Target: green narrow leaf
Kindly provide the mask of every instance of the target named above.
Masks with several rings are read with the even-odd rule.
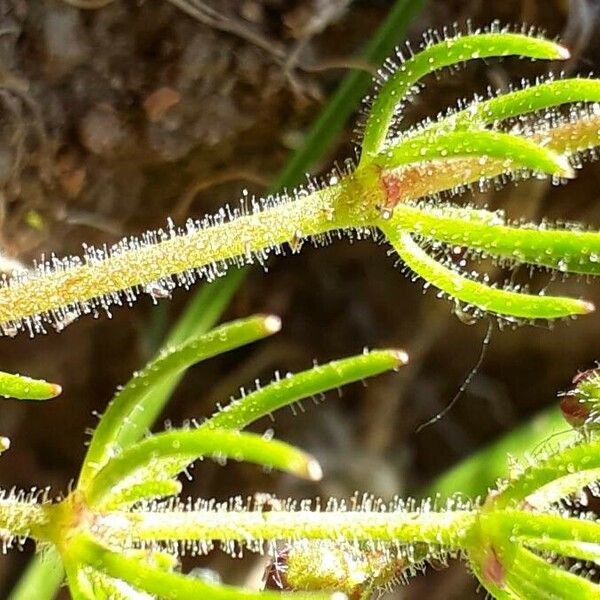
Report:
[[[54,398],[63,391],[60,385],[19,375],[2,372],[0,372],[0,396],[7,398],[12,398],[24,400],[46,400]]]
[[[96,506],[113,493],[121,494],[123,489],[147,481],[153,481],[159,479],[169,479],[198,459],[205,456],[243,460],[286,471],[307,479],[316,480],[320,479],[322,474],[320,466],[312,456],[285,443],[274,440],[267,440],[259,435],[234,431],[193,429],[163,432],[152,436],[125,450],[106,464],[89,483],[86,490],[86,501],[92,506]]]
[[[493,159],[505,161],[504,170],[509,171],[525,168],[532,171],[565,177],[573,177],[574,173],[567,158],[541,146],[529,139],[497,131],[479,130],[467,130],[440,134],[439,136],[414,140],[410,138],[386,149],[372,158],[373,163],[383,168],[393,169],[413,163],[435,160],[445,160],[469,157],[478,157],[482,159]]]
[[[537,579],[533,579],[519,569],[509,569],[503,582],[504,587],[507,591],[507,597],[511,600],[519,599],[536,600],[548,600],[549,598],[546,591],[541,588]],[[486,582],[485,587],[495,598],[497,594],[496,587],[490,587],[489,582]]]
[[[277,332],[281,326],[278,317],[261,315],[232,322],[219,327],[206,334],[191,339],[174,348],[168,348],[162,352],[126,385],[112,400],[94,432],[81,472],[79,483],[80,489],[84,489],[94,474],[106,463],[109,458],[137,440],[144,431],[146,420],[133,416],[143,410],[140,401],[155,385],[159,385],[169,378],[180,374],[193,364],[257,340]]]
[[[142,500],[152,500],[165,497],[178,495],[182,489],[182,485],[177,479],[161,479],[157,480],[147,481],[122,488],[117,491],[113,490],[110,495],[110,500],[103,502],[103,510],[107,511],[117,509],[123,510],[128,506]]]
[[[547,539],[535,537],[519,536],[519,539],[525,546],[534,550],[546,552],[574,559],[585,561],[600,562],[600,545],[598,542],[598,536],[594,542],[587,542],[575,540],[557,540],[549,538]],[[600,535],[596,530],[596,536]]]
[[[383,149],[397,106],[411,89],[413,85],[426,75],[449,65],[473,59],[518,55],[531,58],[555,60],[569,58],[569,53],[565,48],[550,41],[519,34],[505,33],[489,33],[462,36],[457,38],[443,41],[427,48],[402,64],[387,80],[381,87],[373,103],[366,126],[362,145],[363,153],[377,154]]]
[[[192,338],[208,332],[218,321],[245,277],[245,270],[231,270],[227,275],[212,284],[204,285],[188,304],[170,331],[163,345],[163,349],[182,344]],[[148,396],[143,402],[148,405]]]
[[[235,401],[216,413],[201,425],[199,429],[242,429],[258,419],[294,402],[361,380],[374,376],[386,371],[399,368],[408,362],[408,357],[403,350],[375,350],[364,354],[330,362],[293,375],[272,383]]]
[[[600,439],[587,441],[555,452],[547,458],[528,466],[522,474],[508,483],[494,499],[494,506],[499,509],[514,505],[548,485],[555,485],[560,487],[566,495],[596,480],[600,469]],[[578,476],[576,481],[569,477],[574,474]]]
[[[568,517],[557,514],[551,514],[521,510],[504,509],[490,512],[485,518],[490,520],[493,528],[507,537],[522,542],[526,539],[561,543],[566,542],[580,542],[595,545],[597,556],[600,551],[600,522],[576,517]],[[566,553],[561,553],[565,556],[579,557]]]
[[[86,575],[85,575],[83,566],[71,560],[67,560],[64,564],[69,590],[72,600],[95,600],[94,594],[91,583]]]
[[[157,600],[156,596],[139,591],[126,582],[120,579],[115,579],[93,568],[87,567],[80,569],[80,577],[93,591],[92,600]],[[162,571],[171,572],[178,564],[177,559],[165,552],[142,550],[127,550],[126,554],[129,559],[136,560],[145,566]]]
[[[502,289],[493,288],[465,277],[444,266],[427,254],[412,238],[409,233],[399,232],[383,224],[382,229],[398,254],[408,267],[427,282],[462,302],[488,312],[503,316],[531,319],[551,319],[590,313],[595,308],[590,303],[566,297],[539,296],[513,292]]]
[[[450,207],[429,207],[424,210],[406,203],[400,203],[395,208],[389,222],[404,230],[446,243],[453,244],[481,251],[493,256],[555,269],[559,271],[593,275],[600,275],[600,231],[556,230],[524,225],[515,227],[504,224],[499,215],[479,210],[466,212],[465,209],[454,209]]]
[[[600,597],[600,586],[582,577],[569,572],[558,567],[535,555],[527,549],[517,546],[511,561],[510,567],[507,571],[508,574],[514,573],[524,581],[528,581],[539,589],[541,593],[541,598],[572,598],[580,600],[593,600]]]
[[[79,536],[73,542],[74,552],[85,564],[113,578],[128,582],[137,589],[156,595],[165,600],[197,600],[201,599],[222,600],[323,600],[330,598],[330,594],[303,593],[254,592],[229,586],[212,584],[198,579],[149,567],[142,562],[111,551],[89,538]]]
[[[571,78],[533,85],[524,89],[511,92],[483,101],[475,101],[468,107],[423,128],[413,139],[424,137],[434,132],[464,127],[468,128],[479,127],[520,115],[535,112],[569,103],[586,102],[600,102],[600,81],[591,79]]]
[[[156,600],[156,596],[137,591],[134,587],[120,580],[116,580],[96,570],[90,568],[86,568],[81,575],[88,579],[90,586],[93,590],[92,600]]]

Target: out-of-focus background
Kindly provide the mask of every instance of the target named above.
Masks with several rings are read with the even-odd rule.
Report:
[[[393,3],[385,0],[181,0],[197,12],[193,18],[168,0],[116,0],[97,10],[78,10],[76,0],[0,0],[0,249],[3,261],[28,263],[43,253],[78,254],[82,243],[101,244],[163,225],[169,215],[179,224],[238,199],[242,187],[260,196],[293,150],[347,69],[359,66],[354,55],[372,35]],[[260,422],[254,430],[274,428],[277,436],[313,451],[325,468],[323,484],[306,487],[287,477],[236,464],[223,468],[208,463],[198,467],[187,489],[192,495],[219,498],[262,491],[301,496],[347,496],[361,489],[384,497],[414,492],[461,459],[553,403],[577,370],[590,367],[600,355],[600,318],[596,315],[553,326],[495,330],[483,365],[453,410],[436,424],[417,434],[415,428],[448,404],[479,356],[488,322],[467,326],[451,314],[451,306],[402,276],[382,245],[338,242],[327,248],[306,247],[300,254],[270,262],[268,273],[254,269],[226,312],[227,319],[268,311],[283,317],[283,332],[270,339],[191,369],[163,416],[176,424],[187,418],[200,418],[256,379],[268,380],[274,370],[291,371],[370,347],[404,346],[413,358],[410,367],[330,396],[318,406],[305,402],[305,413],[280,412],[274,423]],[[180,290],[157,307],[144,297],[131,309],[116,309],[112,318],[83,318],[60,334],[0,340],[0,369],[45,378],[63,385],[63,396],[44,405],[2,401],[0,431],[14,443],[0,463],[0,486],[48,487],[63,493],[77,474],[89,429],[117,387],[151,356],[168,325],[175,319],[191,294]],[[416,43],[425,30],[472,20],[476,27],[492,21],[533,24],[566,42],[574,58],[561,66],[515,60],[478,62],[451,76],[431,79],[408,112],[407,123],[488,88],[503,89],[523,76],[534,77],[553,67],[587,75],[600,62],[600,1],[590,0],[430,0],[411,26],[409,38]],[[600,228],[600,167],[589,163],[566,188],[535,180],[476,197],[477,202],[505,208],[512,218],[577,220]],[[477,598],[476,585],[461,564],[430,574],[394,594],[407,598]],[[227,582],[242,583],[254,580],[262,567],[251,557],[238,563],[218,552],[194,563],[218,570]],[[33,548],[0,559],[0,597],[5,597]],[[550,289],[600,302],[600,284],[573,279],[550,283]],[[352,122],[314,173],[353,153]],[[545,274],[535,281],[538,288],[550,280]]]

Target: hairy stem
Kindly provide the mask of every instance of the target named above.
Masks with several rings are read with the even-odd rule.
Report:
[[[42,505],[31,502],[8,499],[2,499],[0,502],[0,539],[9,540],[14,536],[22,536],[31,537],[39,541],[49,541],[48,529],[49,517],[47,509],[47,505]]]
[[[107,532],[116,539],[126,537],[140,541],[185,539],[190,540],[230,540],[239,541],[287,539],[292,540],[324,539],[338,541],[375,541],[405,544],[420,542],[442,545],[449,550],[463,548],[468,543],[470,532],[477,519],[477,511],[427,512],[380,512],[350,511],[346,512],[278,511],[263,512],[257,511],[241,512],[201,511],[163,512],[113,513],[100,521]]]
[[[129,248],[113,252],[101,260],[88,260],[82,264],[40,275],[33,274],[12,282],[0,289],[0,323],[18,322],[25,318],[52,311],[61,307],[78,306],[87,301],[158,280],[162,277],[177,274],[239,257],[251,257],[256,253],[305,236],[316,235],[335,229],[349,226],[348,217],[339,198],[347,193],[347,183],[332,186],[289,202],[276,203],[272,207],[206,228],[198,228],[184,235],[173,235],[163,241],[145,245],[129,244]]]

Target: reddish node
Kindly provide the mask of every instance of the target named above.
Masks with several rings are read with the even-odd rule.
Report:
[[[503,588],[505,584],[505,576],[506,576],[504,567],[499,558],[494,548],[490,547],[486,555],[483,566],[483,575],[486,580],[492,583],[499,588]]]

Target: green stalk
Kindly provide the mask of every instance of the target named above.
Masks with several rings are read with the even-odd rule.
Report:
[[[7,499],[0,499],[0,531],[4,538],[4,532],[9,532],[10,536],[20,537],[30,537],[38,541],[46,542],[50,540],[46,534],[48,523],[48,514],[43,505],[31,502]]]
[[[204,541],[217,539],[226,541],[275,540],[317,540],[383,542],[406,544],[421,542],[451,550],[459,550],[468,545],[472,529],[478,518],[477,511],[419,512],[391,511],[387,512],[345,511],[322,512],[314,511],[247,511],[226,512],[207,511],[112,513],[102,524],[114,539],[132,538],[138,541],[162,540],[166,541],[178,539]]]

